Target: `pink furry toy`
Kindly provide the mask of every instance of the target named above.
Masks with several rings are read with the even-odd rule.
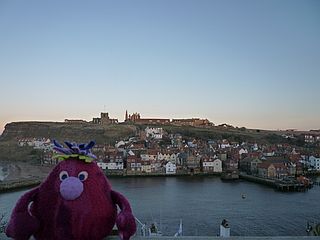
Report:
[[[124,240],[130,239],[136,230],[136,223],[128,200],[121,194],[111,189],[111,186],[104,174],[94,161],[95,157],[90,150],[94,145],[94,142],[78,145],[65,142],[68,148],[66,148],[54,141],[55,146],[55,150],[62,154],[57,156],[61,161],[52,171],[44,182],[38,187],[26,193],[20,198],[13,211],[8,225],[6,229],[7,236],[18,240],[27,240],[33,235],[36,240],[101,240],[110,234],[116,223],[120,238]],[[121,211],[117,213],[117,204]]]

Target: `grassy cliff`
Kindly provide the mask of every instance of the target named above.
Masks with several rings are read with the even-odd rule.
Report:
[[[46,138],[55,139],[61,142],[65,141],[88,142],[91,140],[95,140],[97,144],[113,144],[118,140],[136,135],[136,127],[131,125],[121,125],[123,124],[105,126],[88,123],[74,123],[52,122],[14,122],[6,125],[3,133],[0,139],[0,161],[23,161],[27,162],[34,161],[36,162],[39,157],[40,152],[29,147],[18,147],[18,139],[27,138]]]

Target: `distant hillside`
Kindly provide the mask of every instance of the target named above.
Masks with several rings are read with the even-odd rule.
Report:
[[[14,122],[6,125],[3,133],[1,137],[0,141],[15,141],[19,138],[39,137],[43,137],[53,139],[60,141],[68,140],[72,141],[85,142],[92,140],[95,140],[98,144],[105,143],[112,143],[122,138],[135,135],[136,127],[129,125],[121,125],[123,124],[103,126],[90,123],[75,123],[53,122]]]
[[[46,138],[55,139],[61,142],[65,141],[88,142],[91,140],[95,140],[97,144],[114,144],[115,141],[135,135],[137,128],[131,125],[121,125],[123,124],[105,126],[88,123],[74,123],[52,122],[14,122],[6,125],[3,133],[0,139],[0,161],[26,161],[24,162],[36,161],[39,156],[39,151],[26,147],[21,148],[17,144],[17,140],[23,138]]]

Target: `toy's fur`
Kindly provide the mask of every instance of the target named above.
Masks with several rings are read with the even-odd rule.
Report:
[[[118,228],[119,234],[122,239],[128,239],[136,232],[136,224],[128,200],[122,195],[112,190],[109,182],[95,162],[88,163],[72,158],[61,162],[55,167],[45,181],[38,187],[28,192],[21,197],[13,211],[10,221],[6,230],[6,235],[18,240],[27,240],[32,235],[38,240],[80,240],[85,239],[96,240],[100,240],[107,236],[111,233],[113,227],[116,223]],[[69,177],[78,178],[79,172],[86,171],[88,174],[87,179],[81,181],[83,185],[83,190],[79,196],[73,200],[66,200],[61,193],[61,184],[64,180],[60,176],[62,171],[66,171]],[[117,204],[122,211],[117,215]]]

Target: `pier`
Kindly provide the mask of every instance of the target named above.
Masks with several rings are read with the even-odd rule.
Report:
[[[20,188],[24,188],[31,187],[39,185],[42,181],[42,179],[35,177],[31,177],[29,178],[24,178],[12,180],[0,182],[0,193],[18,189]]]
[[[273,187],[278,190],[281,191],[304,191],[308,189],[308,186],[305,185],[296,181],[279,180],[275,179],[271,179],[258,177],[256,176],[248,175],[244,173],[240,173],[240,178],[249,181],[257,183],[262,184]]]

